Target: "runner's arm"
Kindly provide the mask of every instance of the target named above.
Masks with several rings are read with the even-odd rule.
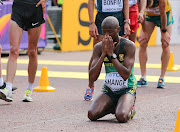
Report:
[[[138,2],[138,7],[139,11],[138,16],[138,21],[136,22],[141,23],[144,21],[144,14],[146,9],[147,1],[148,0],[141,0],[140,3]],[[140,0],[136,0],[138,1],[139,1]]]
[[[162,29],[167,29],[167,18],[165,6],[166,6],[166,0],[159,0],[159,7],[161,19],[161,23]]]
[[[98,32],[97,27],[95,24],[94,19],[94,0],[88,0],[88,8],[89,22],[89,35],[94,38],[97,39]]]
[[[47,0],[41,0],[37,3],[36,7],[37,7],[41,4],[43,11],[43,15],[45,13],[46,3]]]
[[[121,76],[124,80],[127,80],[129,78],[133,65],[134,67],[135,56],[135,52],[136,48],[134,43],[128,40],[126,40],[124,47],[125,54],[124,63],[123,65],[120,63],[118,59],[112,59],[112,63],[113,63],[117,71]]]
[[[90,81],[94,82],[95,81],[96,81],[100,74],[103,62],[106,55],[106,54],[101,53],[102,49],[102,47],[101,43],[99,43],[95,45],[93,49],[93,54],[92,56],[93,58],[91,66],[89,73],[89,77]]]
[[[124,30],[124,35],[125,33],[124,37],[128,37],[126,36],[130,35],[130,31],[129,18],[129,0],[123,0],[123,8],[124,18],[126,22],[125,21]]]
[[[166,2],[168,1],[164,0],[159,0],[159,6],[161,21],[161,39],[162,45],[164,48],[168,47],[168,46],[170,42],[170,38],[171,40],[170,35],[167,30],[167,19],[166,11],[165,6],[166,8]],[[165,32],[162,30],[166,30]]]

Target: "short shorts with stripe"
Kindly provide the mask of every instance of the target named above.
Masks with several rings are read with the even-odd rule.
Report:
[[[155,23],[155,27],[156,26],[161,28],[161,17],[159,16],[151,16],[146,14],[145,16],[145,20],[151,22]],[[167,19],[167,26],[168,26],[172,23],[173,25],[174,22],[171,10],[167,12],[166,11]]]
[[[122,10],[121,12],[113,13],[106,13],[102,12],[104,13],[98,12],[96,16],[95,23],[97,27],[98,31],[98,33],[102,35],[102,33],[101,24],[104,19],[105,18],[109,16],[113,16],[117,18],[118,19],[121,30],[120,29],[119,35],[122,36],[124,35],[124,14]]]
[[[105,85],[104,85],[101,91],[103,93],[107,95],[111,98],[114,103],[115,107],[116,106],[120,97],[126,94],[132,94],[130,95],[135,96],[135,98],[136,100],[136,87],[135,86],[133,87],[125,88],[121,90],[117,91],[115,91],[115,92],[110,89],[110,88]],[[135,102],[134,100],[134,105],[135,103]]]
[[[37,8],[36,5],[38,3],[25,3],[24,1],[24,3],[17,0],[15,0],[13,3],[12,10],[11,19],[16,22],[19,26],[21,28],[26,31],[27,31],[32,28],[38,27],[43,23],[45,23],[45,21],[43,17],[43,12],[42,7],[40,4]]]

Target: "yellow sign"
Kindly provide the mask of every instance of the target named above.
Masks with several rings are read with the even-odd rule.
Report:
[[[93,38],[90,37],[89,32],[89,24],[88,9],[87,4],[88,0],[64,0],[63,2],[63,6],[62,27],[62,45],[61,50],[64,51],[69,51],[88,50],[92,50],[93,46]],[[95,10],[94,14],[96,15],[97,11]]]
[[[62,42],[61,49],[63,51],[73,51],[88,50],[92,50],[93,46],[93,38],[90,37],[89,32],[89,21],[87,4],[88,0],[64,0],[63,2],[62,29],[62,34],[61,38]],[[151,46],[152,46],[156,45],[156,27],[153,33],[152,32],[151,38],[148,45]],[[137,40],[140,35],[140,29],[139,27],[137,35]],[[94,7],[94,18],[97,12],[97,11]],[[139,44],[136,40],[136,46],[139,46]]]

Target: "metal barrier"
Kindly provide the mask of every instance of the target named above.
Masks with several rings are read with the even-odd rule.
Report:
[[[47,9],[47,13],[49,17],[52,22],[52,26],[53,25],[59,39],[61,38],[62,21],[62,8],[60,7],[54,6],[49,7]],[[46,39],[51,39],[56,38],[48,22],[46,22]]]

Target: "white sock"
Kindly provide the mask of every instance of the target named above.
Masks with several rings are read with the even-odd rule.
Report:
[[[10,82],[6,82],[6,88],[11,91],[12,91],[12,83]]]
[[[164,80],[164,78],[163,77],[159,77],[159,79]]]
[[[0,77],[0,87],[3,86],[4,82],[3,77]]]
[[[140,77],[145,80],[146,80],[146,77],[144,76]]]
[[[28,83],[28,87],[27,85],[26,90],[34,91],[33,90],[33,83]]]

